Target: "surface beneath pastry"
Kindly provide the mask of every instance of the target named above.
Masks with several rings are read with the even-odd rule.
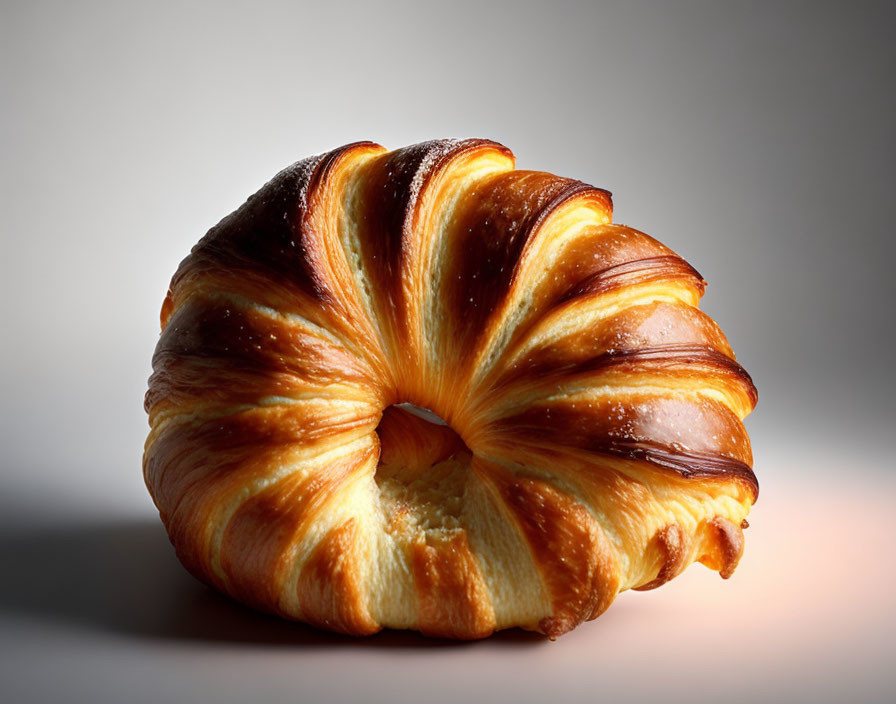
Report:
[[[885,701],[895,689],[889,643],[896,621],[890,590],[896,576],[893,560],[888,560],[896,484],[877,471],[889,458],[794,446],[790,450],[765,448],[762,459],[767,478],[747,531],[750,543],[734,579],[725,581],[698,565],[658,591],[624,593],[606,615],[554,642],[512,628],[484,641],[460,643],[389,631],[364,639],[346,638],[256,613],[201,585],[181,568],[158,520],[139,491],[100,495],[74,483],[51,496],[24,482],[0,495],[0,561],[19,566],[0,581],[0,682],[5,701],[21,703],[55,701],[156,703],[162,699],[227,702],[255,701],[263,691],[265,701],[351,701],[363,692],[364,702],[426,701],[431,704],[456,704],[461,693],[489,692],[490,702],[580,702],[584,693],[600,690],[603,700],[647,701],[668,700],[669,688],[692,703],[724,701]],[[797,466],[813,466],[815,481],[796,479]],[[417,507],[429,489],[407,487]],[[848,464],[857,480],[843,483],[839,468]],[[445,473],[458,465],[447,459]]]

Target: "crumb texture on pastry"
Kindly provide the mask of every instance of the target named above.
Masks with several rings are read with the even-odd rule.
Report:
[[[717,324],[697,308],[706,282],[682,258],[646,234],[613,222],[609,192],[543,172],[516,170],[512,152],[491,140],[436,140],[393,151],[365,141],[287,167],[206,235],[179,266],[162,307],[161,329],[145,404],[151,428],[144,450],[144,478],[182,563],[198,578],[252,607],[336,631],[362,636],[388,626],[449,638],[479,639],[499,629],[518,626],[556,637],[603,612],[623,589],[655,589],[697,560],[729,578],[743,552],[743,527],[758,490],[744,418],[756,405],[756,391]],[[434,424],[396,404],[412,404],[436,413],[447,425]]]

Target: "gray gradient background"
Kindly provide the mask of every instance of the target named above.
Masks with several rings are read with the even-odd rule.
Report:
[[[887,3],[372,3],[134,4],[3,2],[0,20],[2,159],[0,410],[0,698],[4,701],[185,701],[193,699],[315,701],[602,700],[892,700],[896,693],[890,635],[895,626],[892,556],[894,391],[894,222],[896,214],[896,14]],[[352,141],[370,138],[392,148],[443,135],[498,139],[516,152],[519,165],[579,178],[614,192],[616,220],[653,234],[687,258],[710,283],[702,306],[719,321],[760,390],[760,405],[749,421],[761,489],[740,570],[727,584],[698,565],[656,593],[623,595],[605,616],[552,644],[511,633],[478,644],[450,645],[397,633],[354,642],[253,614],[198,586],[176,563],[141,481],[140,457],[147,426],[141,406],[165,288],[178,262],[203,233],[288,162]]]

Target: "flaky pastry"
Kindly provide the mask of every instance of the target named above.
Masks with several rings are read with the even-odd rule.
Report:
[[[459,639],[483,638],[498,629],[520,627],[555,637],[602,613],[622,590],[657,588],[697,560],[728,578],[741,558],[745,520],[758,491],[744,418],[756,404],[756,391],[718,326],[697,307],[705,286],[701,276],[679,256],[644,233],[613,223],[609,192],[543,172],[515,170],[513,153],[495,142],[473,139],[430,141],[390,152],[371,142],[352,144],[286,168],[205,236],[179,266],[162,307],[162,326],[145,403],[151,427],[144,454],[144,478],[182,563],[199,579],[253,607],[335,631],[363,635],[388,627]],[[431,410],[447,424],[431,423],[403,404]]]

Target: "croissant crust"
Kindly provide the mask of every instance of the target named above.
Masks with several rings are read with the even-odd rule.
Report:
[[[697,560],[729,578],[742,554],[745,519],[759,492],[743,420],[756,404],[756,391],[718,326],[697,308],[706,282],[684,259],[644,233],[613,223],[609,192],[547,173],[515,170],[513,153],[495,142],[473,139],[432,141],[389,152],[370,141],[352,144],[286,168],[205,236],[179,266],[164,302],[146,404],[151,429],[144,450],[144,478],[182,563],[200,580],[258,609],[348,634],[371,634],[384,627],[414,629],[428,635],[468,639],[516,626],[556,637],[603,612],[621,590],[657,588]],[[447,425],[430,423],[404,403],[434,411]]]

